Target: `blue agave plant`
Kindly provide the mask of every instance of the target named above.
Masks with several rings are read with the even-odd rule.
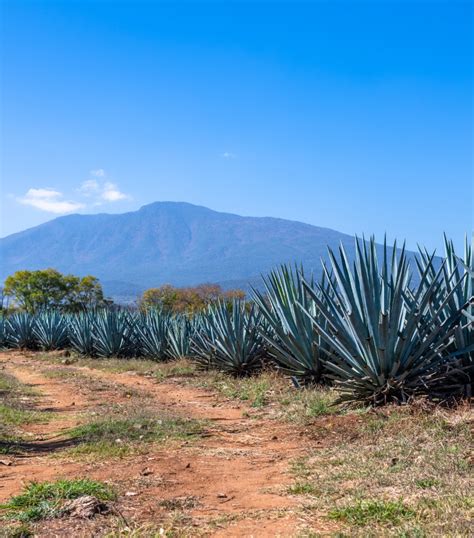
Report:
[[[68,318],[68,335],[70,344],[73,349],[82,355],[89,356],[94,356],[96,352],[94,345],[94,318],[96,314],[94,311],[87,311],[72,315]]]
[[[315,329],[311,318],[306,315],[303,309],[311,313],[312,317],[317,317],[318,313],[313,300],[304,285],[304,270],[294,271],[289,267],[284,265],[278,269],[271,272],[268,277],[264,277],[265,294],[253,289],[254,299],[267,326],[261,324],[263,337],[270,353],[274,356],[277,365],[285,372],[297,378],[305,384],[321,382],[323,374],[323,365],[322,358],[327,352],[327,345],[320,337]],[[324,323],[324,319],[320,319],[320,323]]]
[[[125,311],[108,310],[98,311],[94,318],[93,331],[94,347],[95,351],[99,357],[131,357],[138,354],[139,348],[135,333],[136,319],[133,315]]]
[[[68,335],[68,321],[66,317],[58,311],[52,310],[48,310],[36,315],[35,325],[34,326],[33,331],[40,348],[47,351],[51,350],[62,349],[68,346],[69,342]]]
[[[320,285],[315,290],[309,282],[305,285],[325,323],[302,305],[302,309],[312,321],[316,330],[332,350],[324,360],[325,366],[341,393],[341,401],[358,401],[377,405],[389,402],[403,402],[418,394],[433,394],[433,388],[443,381],[450,382],[444,369],[449,362],[448,351],[460,322],[461,311],[456,311],[446,317],[442,305],[437,309],[431,309],[432,301],[439,291],[442,268],[430,279],[428,269],[421,274],[420,282],[414,289],[410,289],[411,275],[404,247],[397,253],[396,242],[391,250],[384,243],[383,260],[378,263],[375,240],[368,242],[356,240],[356,257],[352,267],[342,245],[339,250],[339,261],[329,249],[330,263],[335,280],[330,293]],[[456,287],[446,296],[446,302],[455,293]],[[427,315],[430,322],[426,323]]]
[[[136,331],[140,353],[145,356],[157,360],[164,360],[167,358],[168,342],[168,333],[170,322],[170,316],[159,309],[152,309],[140,314],[136,324]]]
[[[249,375],[260,368],[265,354],[265,347],[263,338],[259,329],[261,317],[254,304],[249,309],[244,301],[234,300],[230,306],[222,302],[208,309],[194,335],[192,347],[195,359],[204,366],[215,368],[234,375]]]
[[[9,346],[14,348],[35,350],[37,347],[37,342],[35,332],[36,321],[34,315],[24,312],[16,313],[9,316],[6,321],[6,339]]]

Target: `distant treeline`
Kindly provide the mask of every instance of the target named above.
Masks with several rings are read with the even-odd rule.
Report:
[[[66,313],[71,313],[83,311],[87,309],[110,308],[121,308],[110,299],[105,297],[99,278],[89,275],[82,277],[69,274],[65,275],[54,269],[48,269],[32,271],[24,270],[18,271],[6,279],[4,286],[1,290],[1,309],[7,312],[22,311],[33,313],[50,309],[56,309]],[[158,308],[168,313],[179,313],[194,314],[217,302],[229,303],[236,299],[245,299],[245,292],[239,289],[223,290],[219,284],[206,283],[192,287],[175,287],[168,284],[146,290],[134,305],[127,305],[128,309],[143,309]]]

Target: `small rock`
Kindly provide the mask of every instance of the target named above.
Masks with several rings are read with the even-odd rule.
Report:
[[[129,491],[125,493],[125,495],[130,497],[131,496],[137,496],[138,494],[137,492]]]
[[[85,495],[66,502],[61,511],[63,515],[66,515],[83,519],[88,519],[93,517],[97,514],[107,514],[110,510],[109,506],[105,503],[97,499],[95,496]]]
[[[147,476],[153,474],[153,470],[152,470],[149,468],[145,468],[139,473],[143,476]]]
[[[124,442],[119,438],[118,437],[115,441],[116,443],[121,444]]]
[[[227,494],[223,493],[218,493],[217,496],[217,498],[223,498],[223,499],[227,498]]]
[[[185,468],[187,469],[191,467],[191,463],[188,463]]]
[[[277,440],[278,438],[276,435],[272,436],[271,440],[272,439],[273,440]]]
[[[13,460],[5,459],[0,459],[0,464],[3,465],[7,466],[11,466],[13,462],[11,461]]]

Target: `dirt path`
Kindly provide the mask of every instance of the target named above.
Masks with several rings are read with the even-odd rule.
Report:
[[[114,483],[123,494],[119,500],[120,509],[126,520],[145,524],[149,522],[156,523],[163,519],[163,505],[180,509],[177,513],[188,518],[186,536],[217,536],[254,537],[296,536],[299,520],[297,498],[285,494],[285,489],[292,480],[288,470],[292,460],[302,454],[308,443],[297,428],[273,420],[251,416],[246,406],[217,397],[213,393],[183,384],[173,379],[161,382],[131,373],[113,373],[85,367],[65,366],[60,368],[77,376],[51,377],[47,371],[59,368],[40,361],[33,355],[26,357],[17,353],[0,354],[0,362],[8,372],[42,393],[37,403],[38,409],[55,413],[48,423],[29,426],[27,431],[32,435],[32,441],[25,455],[14,458],[12,466],[0,468],[0,501],[19,491],[23,483],[32,480],[50,480],[55,478],[85,476]],[[158,445],[152,445],[146,455],[128,456],[121,460],[82,462],[49,456],[65,445],[64,430],[83,421],[85,412],[93,410],[99,401],[127,403],[133,390],[134,400],[142,398],[157,414],[171,412],[175,415],[203,420],[208,424],[205,435],[194,442],[183,441],[177,449],[170,450]],[[76,524],[75,536],[98,536],[97,522]],[[53,522],[45,526],[45,534],[55,532],[57,536],[63,536],[65,522]],[[94,387],[102,389],[98,395]]]
[[[39,373],[20,356],[8,354],[7,358],[1,353],[0,358],[3,370],[12,375],[20,382],[34,389],[39,394],[34,399],[34,408],[44,416],[44,422],[22,425],[25,436],[25,442],[21,444],[21,454],[2,459],[12,464],[8,466],[0,465],[0,504],[12,495],[17,494],[24,484],[33,481],[44,481],[53,479],[59,473],[70,474],[80,470],[80,466],[72,462],[66,462],[59,464],[50,459],[49,455],[68,446],[69,441],[63,437],[62,432],[77,425],[80,421],[79,414],[87,408],[87,402],[76,389],[65,385],[61,385]]]

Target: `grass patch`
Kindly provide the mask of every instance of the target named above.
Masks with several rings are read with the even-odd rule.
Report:
[[[308,513],[315,511],[341,524],[341,531],[350,535],[373,536],[470,536],[473,501],[472,493],[474,485],[469,465],[471,457],[473,410],[467,406],[449,410],[437,408],[422,411],[415,406],[405,406],[367,412],[349,412],[343,415],[324,417],[314,423],[317,439],[323,440],[323,446],[294,462],[291,469],[296,481],[289,491],[312,498]]]
[[[17,523],[15,524],[8,525],[0,529],[0,538],[31,538],[35,535],[31,527],[28,523]]]
[[[436,486],[440,484],[439,480],[435,478],[423,478],[415,481],[416,485],[417,486],[422,489],[428,489]]]
[[[203,430],[203,422],[173,417],[164,417],[158,418],[147,411],[129,409],[127,417],[112,415],[93,421],[70,430],[69,437],[77,441],[78,445],[67,450],[68,454],[77,455],[93,455],[105,457],[122,457],[134,451],[139,451],[144,448],[146,443],[164,443],[174,440],[196,438]]]
[[[46,417],[43,413],[18,408],[7,405],[0,404],[0,421],[4,424],[17,426],[26,425],[34,423],[46,423],[50,417]]]
[[[317,489],[313,483],[307,482],[297,482],[287,488],[287,493],[291,495],[317,495]]]
[[[330,519],[342,520],[353,525],[364,526],[376,523],[381,524],[398,525],[402,522],[415,517],[415,512],[400,501],[365,500],[367,501],[360,501],[356,504],[343,507],[344,508],[334,509],[329,512]]]
[[[186,378],[200,375],[200,372],[197,368],[195,363],[187,359],[180,359],[178,360],[156,364],[155,362],[154,377],[160,382],[170,378]]]
[[[148,359],[136,358],[127,359],[121,358],[99,358],[85,357],[71,352],[71,356],[67,359],[68,365],[96,369],[112,373],[119,373],[134,372],[140,375],[152,375],[162,370],[166,370],[166,366],[171,364],[178,365],[182,362],[194,366],[191,362],[184,359],[179,361],[175,361],[168,363],[162,363]],[[64,358],[54,353],[43,353],[38,353],[38,358],[42,361],[60,365],[64,364]]]
[[[22,426],[34,423],[45,423],[52,417],[52,413],[42,413],[31,409],[34,399],[39,394],[30,387],[19,382],[15,377],[4,372],[0,372],[0,454],[7,454],[17,452],[17,446],[23,439],[23,435]]]
[[[235,399],[247,402],[253,407],[259,408],[268,405],[270,401],[271,381],[265,376],[259,375],[259,376],[244,378],[235,378],[219,373],[209,373],[209,381],[208,388],[213,388],[228,398]]]
[[[4,518],[9,519],[13,519],[25,522],[57,517],[61,515],[61,509],[65,501],[78,498],[84,495],[91,495],[103,501],[113,500],[117,497],[114,491],[110,486],[102,483],[85,478],[76,480],[61,480],[54,482],[45,482],[41,483],[33,482],[26,486],[21,494],[11,498],[6,504],[0,505],[0,509],[4,512]]]
[[[302,424],[306,424],[319,416],[337,413],[339,409],[333,406],[336,396],[332,390],[321,387],[295,389],[290,380],[279,372],[268,370],[254,376],[245,378],[235,378],[215,371],[199,372],[190,382],[204,388],[217,391],[226,397],[249,403],[251,407],[264,409],[272,413],[273,417]]]
[[[73,367],[60,367],[58,368],[54,368],[42,369],[42,373],[46,378],[66,380],[75,384],[79,384],[83,387],[86,387],[89,392],[94,393],[115,392],[119,391],[121,396],[128,397],[138,397],[143,398],[149,396],[145,391],[133,388],[126,388],[113,382],[90,375]],[[100,394],[101,399],[105,397]]]

